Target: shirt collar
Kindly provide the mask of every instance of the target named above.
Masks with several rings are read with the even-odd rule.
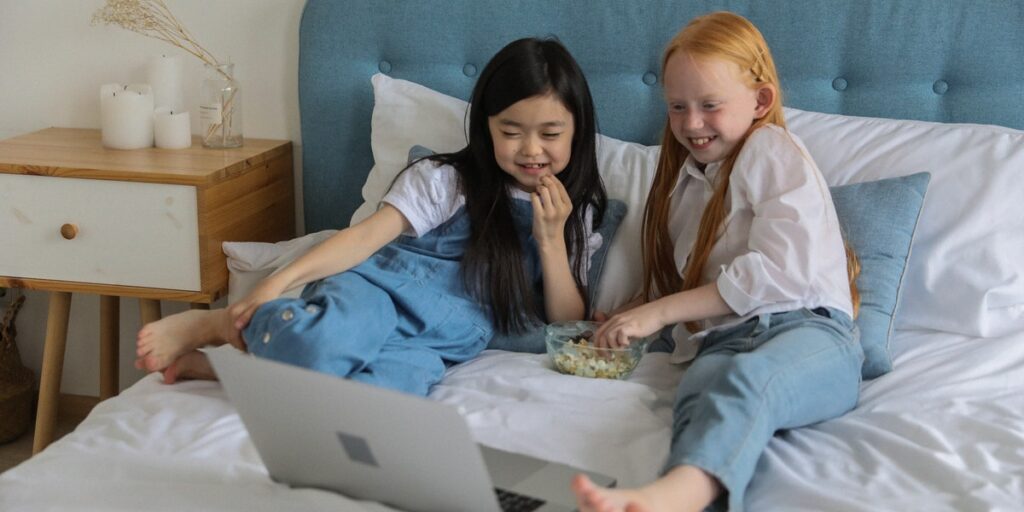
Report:
[[[517,199],[521,200],[530,201],[531,199],[531,193],[525,191],[518,187],[513,184],[509,184],[507,188],[509,192],[509,197],[512,199]]]
[[[685,160],[677,179],[677,183],[670,194],[670,197],[674,195],[676,191],[681,189],[685,180],[691,177],[707,183],[712,183],[721,166],[721,162],[713,162],[705,166],[703,171],[698,167],[697,162],[691,154]]]

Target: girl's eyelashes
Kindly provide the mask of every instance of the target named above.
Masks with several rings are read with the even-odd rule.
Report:
[[[550,132],[546,133],[542,133],[541,136],[546,139],[556,139],[562,135],[563,135],[563,132]],[[504,137],[509,138],[513,138],[521,136],[522,134],[518,132],[500,131],[500,134]]]
[[[700,104],[700,108],[704,110],[712,110],[719,107],[722,103],[719,101],[705,101]],[[683,112],[687,110],[687,105],[680,103],[668,103],[668,109],[673,112]]]

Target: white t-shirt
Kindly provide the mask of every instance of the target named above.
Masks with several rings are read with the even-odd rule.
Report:
[[[381,200],[399,210],[409,222],[412,229],[402,234],[415,237],[423,236],[452,218],[465,205],[465,196],[459,191],[457,171],[450,165],[443,165],[428,159],[417,163],[399,175],[391,189]],[[592,230],[593,210],[588,210],[585,215],[584,233],[587,244],[581,279],[582,283],[586,284],[592,256],[601,246],[603,242],[601,234]],[[511,198],[530,202],[530,194],[518,188],[510,187]]]
[[[755,316],[804,308],[831,307],[852,315],[845,247],[829,188],[820,171],[799,139],[779,126],[768,125],[751,134],[737,158],[730,179],[723,230],[704,267],[702,282],[716,282],[719,292],[734,313],[703,321],[702,331],[691,337],[680,324],[672,333],[677,343],[673,361],[682,362],[693,358],[699,345],[698,339],[710,331],[737,324]],[[692,155],[684,164],[672,196],[669,217],[669,231],[674,243],[676,267],[682,272],[696,239],[702,212],[712,193],[721,162],[708,164],[702,173]]]

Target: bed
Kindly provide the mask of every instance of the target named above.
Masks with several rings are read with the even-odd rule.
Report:
[[[880,280],[891,292],[882,333],[894,370],[864,383],[858,408],[835,420],[777,434],[760,461],[745,503],[750,511],[860,511],[889,510],[1010,511],[1024,507],[1024,153],[1024,4],[1011,0],[816,1],[622,1],[451,0],[439,1],[309,0],[301,21],[299,86],[302,126],[304,215],[307,237],[279,245],[229,245],[233,296],[324,234],[361,215],[416,143],[441,152],[458,146],[465,100],[483,63],[501,46],[516,37],[557,35],[579,60],[590,81],[599,113],[601,170],[610,194],[629,208],[604,260],[594,300],[603,309],[623,301],[638,284],[635,225],[650,175],[663,113],[657,83],[661,46],[693,15],[717,9],[733,10],[750,18],[764,33],[779,65],[790,128],[804,140],[831,185],[863,184],[928,172],[931,180],[920,191],[908,225],[868,206],[864,219],[882,226],[863,245],[878,244],[897,272]],[[152,374],[94,409],[75,431],[0,477],[0,510],[391,510],[385,506],[312,489],[291,489],[270,480],[234,410],[217,382],[184,382],[168,387]],[[670,364],[666,353],[649,353],[628,381],[585,379],[557,374],[544,355],[494,349],[451,369],[430,397],[458,407],[480,443],[552,459],[616,476],[624,486],[654,479],[668,451],[672,398],[684,366]],[[893,248],[877,241],[902,230],[905,248]]]

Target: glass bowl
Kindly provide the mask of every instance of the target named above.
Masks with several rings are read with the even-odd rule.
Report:
[[[596,322],[588,321],[572,321],[548,324],[545,328],[545,338],[547,351],[556,369],[562,373],[585,377],[615,379],[626,379],[636,367],[654,336],[634,340],[629,347],[619,348],[596,348],[591,344],[590,339],[600,325]]]

